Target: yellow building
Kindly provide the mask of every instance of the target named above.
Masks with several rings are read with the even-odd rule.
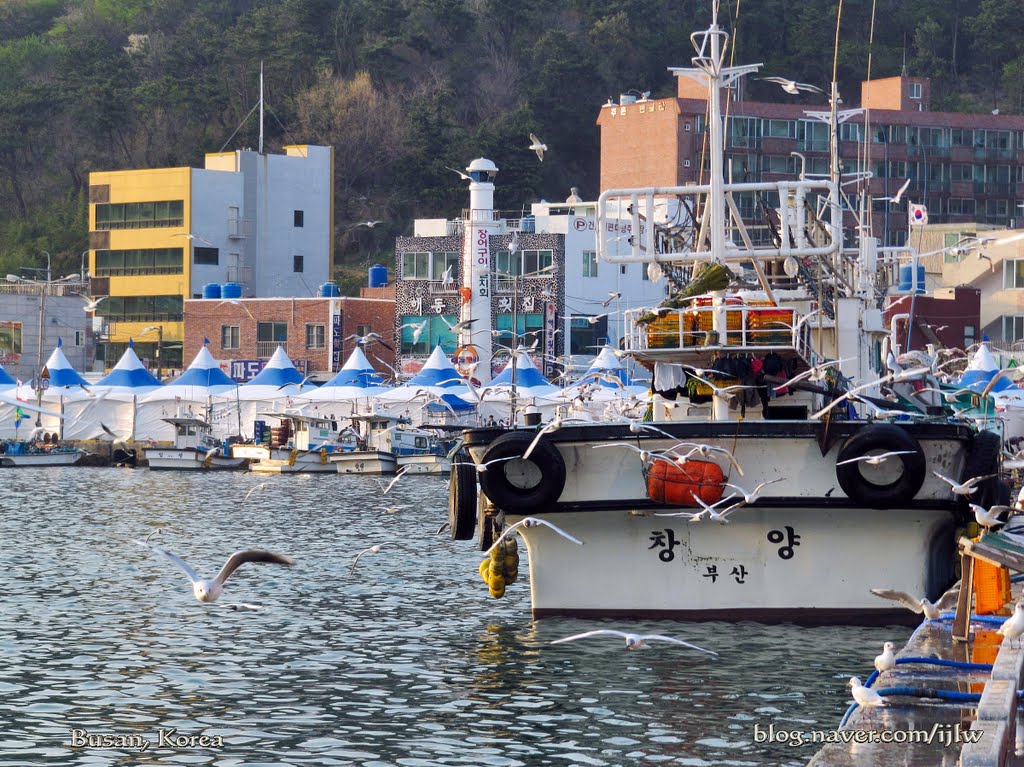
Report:
[[[140,357],[160,358],[162,368],[182,368],[183,312],[185,298],[235,298],[254,296],[309,296],[330,277],[333,252],[333,151],[331,147],[287,146],[283,155],[268,155],[246,150],[208,155],[202,170],[189,167],[95,172],[90,174],[89,239],[93,297],[102,297],[95,314],[104,321],[102,355],[108,368],[116,362],[132,338]]]

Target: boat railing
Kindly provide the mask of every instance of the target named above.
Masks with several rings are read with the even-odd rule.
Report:
[[[726,328],[724,338],[713,328],[713,314],[719,307],[708,304],[667,310],[635,309],[625,311],[626,326],[625,347],[627,351],[655,356],[668,356],[672,352],[705,352],[721,348],[733,352],[765,353],[771,351],[794,352],[809,362],[816,356],[810,341],[810,324],[802,319],[803,315],[794,308],[751,304],[726,304]]]

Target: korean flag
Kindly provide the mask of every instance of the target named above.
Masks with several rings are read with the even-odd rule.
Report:
[[[928,224],[928,215],[926,206],[912,203],[909,203],[909,218],[911,226],[922,226]]]

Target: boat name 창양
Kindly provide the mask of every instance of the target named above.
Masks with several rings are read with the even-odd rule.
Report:
[[[795,533],[794,527],[789,526],[785,526],[785,533],[779,530],[771,530],[767,535],[767,540],[771,543],[780,543],[787,538],[787,544],[778,549],[778,556],[785,560],[792,559],[795,553],[794,546],[799,546],[800,535]]]
[[[674,560],[676,556],[674,550],[681,542],[677,538],[674,530],[669,527],[664,530],[653,530],[649,538],[651,544],[647,550],[659,549],[658,556],[661,561],[666,563]],[[793,559],[795,552],[794,547],[799,546],[801,537],[792,526],[785,526],[784,530],[772,530],[767,533],[768,542],[776,544],[786,541],[786,545],[780,547],[777,551],[779,558],[786,560]]]

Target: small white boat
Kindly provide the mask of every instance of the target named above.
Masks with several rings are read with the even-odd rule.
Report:
[[[333,458],[343,447],[336,420],[303,415],[296,413],[267,413],[281,421],[283,431],[277,433],[277,439],[272,438],[270,445],[250,444],[232,446],[232,455],[253,460],[248,470],[263,474],[315,473],[337,473],[338,469],[332,462]]]
[[[56,442],[51,443],[32,440],[2,440],[0,444],[0,467],[7,468],[73,465],[85,454],[83,450]]]
[[[175,447],[161,448],[147,448],[144,453],[150,469],[159,470],[202,470],[241,469],[245,467],[247,460],[232,453],[230,440],[218,440],[212,434],[210,423],[192,414],[162,419],[175,427]]]

